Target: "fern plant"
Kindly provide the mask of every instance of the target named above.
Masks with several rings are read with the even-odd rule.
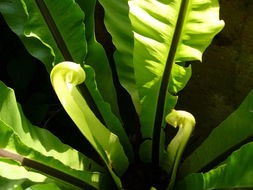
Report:
[[[96,41],[94,16],[96,0],[0,0],[0,10],[10,28],[19,36],[29,53],[44,63],[50,75],[52,85],[63,107],[84,136],[96,151],[99,158],[95,161],[61,142],[47,130],[33,126],[25,117],[20,106],[16,101],[13,90],[0,83],[0,136],[0,166],[4,169],[0,171],[0,182],[4,189],[53,189],[99,189],[103,190],[122,189],[181,189],[199,189],[245,187],[253,186],[249,179],[252,175],[253,167],[246,167],[237,171],[240,166],[247,166],[253,151],[252,144],[246,141],[252,134],[252,92],[238,110],[219,126],[213,132],[196,151],[182,162],[181,157],[195,125],[195,119],[189,112],[174,110],[178,92],[184,88],[191,75],[191,67],[184,62],[195,60],[201,60],[202,54],[214,37],[224,27],[224,22],[219,19],[219,5],[217,0],[98,0],[105,12],[104,23],[115,47],[114,60],[109,60],[103,46]],[[128,119],[136,122],[128,122],[122,119],[122,108],[117,101],[117,79],[129,94],[135,109],[133,115],[137,116]],[[182,179],[189,174],[199,172],[214,160],[228,151],[232,152],[232,147],[246,144],[213,170],[204,174],[197,173]],[[170,142],[166,144],[166,134],[164,130],[169,125],[179,128],[178,133]],[[139,170],[147,180],[139,186],[128,184]],[[236,135],[227,137],[226,143],[216,145],[224,138],[223,134],[231,132]],[[242,178],[237,177],[242,173],[246,174]],[[239,116],[240,123],[236,122]]]

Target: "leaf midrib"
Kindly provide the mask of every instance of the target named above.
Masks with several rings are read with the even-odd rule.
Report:
[[[44,1],[45,0],[36,0],[36,3],[41,13],[44,18],[44,19],[47,24],[49,29],[52,34],[55,41],[62,55],[66,61],[72,61],[73,63],[73,59],[69,50],[68,49],[66,44],[63,38],[58,29],[56,24],[53,19]]]
[[[154,168],[158,167],[159,163],[160,134],[163,121],[164,109],[168,88],[169,81],[173,64],[178,46],[182,33],[186,14],[189,6],[190,0],[182,0],[181,3],[177,20],[169,52],[168,51],[168,56],[163,74],[158,98],[157,103],[153,132],[152,155],[152,164]]]
[[[95,190],[95,188],[81,180],[75,177],[56,169],[46,165],[30,159],[18,154],[13,153],[3,149],[0,149],[0,157],[11,158],[9,159],[15,160],[21,163],[21,165],[26,167],[31,168],[44,173],[51,176],[69,183],[70,184],[74,185],[83,189],[88,189]]]

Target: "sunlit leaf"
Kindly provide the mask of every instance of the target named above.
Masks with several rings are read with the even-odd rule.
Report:
[[[88,105],[85,99],[80,92],[77,86],[85,81],[86,74],[80,65],[72,62],[62,62],[54,67],[50,75],[52,85],[59,99],[65,110],[77,126],[81,132],[90,143],[100,156],[106,165],[112,176],[120,189],[122,186],[119,177],[123,175],[127,168],[129,163],[128,159],[120,142],[118,136],[113,133],[105,127],[101,121],[97,118]]]
[[[84,66],[84,69],[87,76],[87,78],[85,81],[85,83],[91,93],[92,97],[94,97],[95,101],[104,121],[106,125],[110,131],[118,136],[121,143],[130,161],[134,160],[133,159],[133,150],[125,130],[124,129],[121,123],[118,118],[114,115],[113,115],[109,105],[105,102],[103,100],[101,96],[97,90],[96,91],[97,88],[95,80],[95,74],[91,67],[87,66]]]
[[[6,151],[9,151],[24,158],[28,159],[29,164],[31,160],[53,168],[60,172],[64,173],[93,186],[101,188],[106,188],[111,185],[111,180],[106,171],[100,166],[80,153],[68,146],[64,144],[57,138],[48,131],[32,125],[25,117],[15,99],[15,96],[12,89],[8,88],[1,82],[0,85],[0,127],[0,148]],[[102,187],[99,186],[104,180],[107,181]]]
[[[211,42],[212,38],[224,27],[224,22],[219,20],[219,8],[217,0],[185,0],[179,1],[149,0],[145,1],[133,0],[125,1],[127,0],[99,0],[105,10],[105,23],[108,30],[112,36],[113,42],[117,49],[115,53],[115,60],[117,69],[121,83],[128,91],[131,95],[137,111],[140,116],[142,134],[144,138],[151,138],[157,110],[162,108],[157,108],[157,102],[160,101],[158,97],[160,90],[162,78],[166,62],[169,54],[173,57],[172,61],[180,62],[194,60],[201,60],[202,53]],[[179,18],[179,12],[183,13]],[[176,73],[173,77],[177,77]]]

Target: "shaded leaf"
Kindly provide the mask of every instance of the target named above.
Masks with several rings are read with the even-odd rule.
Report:
[[[105,102],[103,100],[97,88],[95,80],[95,74],[91,67],[87,66],[83,66],[87,77],[85,81],[85,83],[91,93],[92,97],[94,97],[94,99],[100,112],[101,113],[104,120],[105,124],[110,131],[118,136],[121,144],[122,144],[125,151],[128,157],[130,162],[133,160],[133,150],[132,145],[131,145],[125,130],[119,120],[112,112],[109,105]]]
[[[241,143],[249,138],[253,136],[253,91],[251,91],[237,110],[234,112],[225,120],[211,132],[211,133],[205,140],[189,157],[185,159],[180,169],[180,173],[184,176],[190,173],[199,171],[217,158],[225,154],[232,149]]]
[[[72,0],[55,1],[45,0],[24,0],[20,1],[12,0],[5,0],[0,2],[0,10],[10,28],[19,36],[29,52],[35,57],[41,60],[46,66],[48,71],[52,70],[53,65],[65,60],[73,60],[78,63],[83,63],[86,52],[86,44],[84,27],[83,23],[84,15],[78,5]]]
[[[140,106],[139,93],[137,89],[136,82],[133,65],[133,57],[134,39],[132,30],[131,21],[129,18],[129,11],[128,0],[120,0],[122,1],[114,0],[98,0],[103,7],[105,11],[105,24],[106,28],[112,37],[112,41],[116,48],[116,50],[114,54],[114,58],[117,70],[121,85],[130,93],[132,99],[136,109],[137,113],[140,113],[141,108]]]
[[[243,146],[238,150],[232,153],[232,155],[227,158],[221,165],[216,168],[205,173],[195,173],[188,176],[184,179],[176,186],[175,190],[197,190],[220,189],[234,189],[232,188],[238,189],[247,187],[250,189],[249,187],[253,188],[253,167],[252,163],[253,151],[253,144],[252,142]]]
[[[85,59],[85,64],[87,64],[91,66],[95,71],[96,75],[95,76],[98,88],[105,101],[107,101],[111,106],[113,113],[119,117],[117,118],[120,118],[118,105],[117,103],[117,99],[116,92],[114,87],[111,69],[107,58],[106,53],[101,44],[100,44],[96,41],[94,25],[95,23],[94,16],[96,0],[90,0],[88,1],[80,0],[75,1],[77,2],[84,12],[85,14],[85,21],[84,19],[86,29],[85,32],[87,43],[88,50]]]
[[[44,189],[49,190],[61,190],[56,184],[52,183],[47,183],[49,184],[44,184],[34,185],[30,187],[25,189],[26,190],[46,190]]]

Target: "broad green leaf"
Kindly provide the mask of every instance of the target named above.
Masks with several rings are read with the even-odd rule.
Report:
[[[253,92],[252,90],[237,110],[234,112],[225,120],[218,126],[216,127],[202,144],[187,158],[186,158],[181,167],[180,171],[181,175],[185,176],[190,173],[199,171],[214,160],[219,157],[226,153],[230,150],[237,146],[244,141],[253,136]]]
[[[102,46],[101,44],[100,44],[96,41],[94,24],[95,24],[94,16],[96,0],[88,0],[90,1],[82,0],[78,0],[75,2],[77,2],[84,12],[85,13],[85,17],[84,21],[86,29],[85,32],[87,43],[88,50],[85,59],[85,64],[87,64],[91,66],[95,71],[96,75],[95,75],[98,88],[105,101],[107,101],[111,106],[113,113],[117,115],[120,119],[119,109],[118,108],[116,92],[114,86],[112,77],[112,73],[110,67],[105,51]]]
[[[82,96],[77,87],[77,85],[82,84],[85,80],[86,74],[84,70],[78,64],[71,62],[62,62],[54,67],[50,75],[51,82],[58,97],[61,103],[66,111],[72,119],[82,133],[95,149],[98,153],[104,162],[107,166],[111,174],[119,188],[122,188],[122,185],[118,176],[122,176],[126,170],[129,164],[128,159],[119,140],[118,136],[113,133],[104,126],[98,118],[97,118],[89,107],[86,101]]]
[[[253,188],[253,167],[252,163],[253,151],[253,144],[252,142],[243,146],[238,150],[234,152],[218,167],[205,173],[194,173],[188,176],[181,181],[179,183],[174,190],[198,190],[217,189],[229,189],[235,187],[239,189],[242,188],[249,187]]]
[[[110,131],[118,136],[121,144],[122,144],[123,148],[129,159],[129,161],[133,161],[133,150],[132,145],[131,145],[125,130],[120,122],[117,117],[113,115],[109,105],[105,102],[103,100],[101,96],[97,90],[97,88],[95,80],[95,74],[91,67],[87,66],[83,66],[86,74],[86,78],[85,83],[91,93],[91,94],[95,101],[99,110],[102,115],[102,117],[104,120],[105,124]]]
[[[172,94],[176,94],[185,87],[189,80],[190,80],[192,72],[191,65],[187,67],[184,67],[177,64],[174,64],[172,68],[171,75],[171,77],[169,83],[168,91]]]
[[[25,189],[26,190],[61,190],[56,184],[52,183],[47,183],[49,184],[42,184],[34,185],[30,187]]]
[[[112,112],[119,116],[116,95],[112,80],[111,72],[109,68],[107,59],[104,51],[100,44],[95,41],[92,21],[93,23],[93,16],[89,11],[85,21],[90,28],[85,34],[83,20],[84,22],[84,16],[83,12],[77,4],[72,0],[55,1],[45,0],[47,1],[39,0],[25,0],[19,1],[5,0],[0,3],[0,10],[3,14],[10,28],[19,36],[30,53],[44,63],[49,71],[51,70],[53,65],[65,60],[75,61],[77,63],[82,64],[86,62],[93,66],[97,73],[96,78],[98,82],[98,87],[103,97],[111,106]],[[84,59],[87,52],[85,35],[87,36],[89,45],[88,56]],[[95,97],[90,97],[89,91],[87,93],[93,104]],[[98,106],[102,100],[100,97],[99,102],[95,102]],[[90,3],[86,3],[90,7],[94,6]],[[91,89],[94,91],[98,91],[98,89]],[[20,19],[16,19],[17,16]]]
[[[217,0],[150,0],[143,1],[136,0],[100,0],[105,10],[105,23],[108,30],[112,36],[113,42],[117,49],[115,53],[115,58],[117,69],[121,82],[131,95],[138,111],[140,116],[142,134],[144,138],[151,138],[157,110],[162,109],[157,107],[157,101],[167,101],[158,99],[159,93],[161,89],[161,83],[163,75],[167,75],[164,70],[169,53],[171,61],[178,62],[196,60],[201,60],[202,53],[210,43],[213,37],[224,27],[224,22],[219,20],[219,8]],[[163,113],[158,117],[163,117]]]
[[[13,130],[18,136],[24,144],[38,150],[43,154],[47,156],[53,157],[58,160],[62,162],[66,165],[70,165],[72,169],[84,170],[88,169],[92,170],[105,171],[104,169],[90,159],[85,156],[81,153],[75,150],[69,146],[64,144],[56,137],[46,130],[32,125],[25,117],[19,105],[16,101],[15,95],[13,90],[4,85],[4,83],[0,82],[0,120]]]
[[[136,109],[137,113],[140,113],[140,109],[141,111],[139,96],[137,88],[133,65],[133,57],[134,39],[133,35],[131,22],[129,18],[129,11],[128,0],[99,0],[105,11],[105,25],[108,31],[112,36],[112,41],[116,48],[116,50],[114,54],[114,58],[117,70],[121,85],[130,93],[133,103]]]
[[[0,169],[1,167],[0,174],[0,190],[9,190],[14,189],[14,187],[20,186],[20,189],[22,186],[22,189],[30,186],[34,184],[48,182],[53,181],[48,178],[47,177],[35,172],[26,170],[24,167],[20,166],[21,165],[17,162],[13,160],[11,160],[0,158]]]
[[[31,187],[34,185],[43,184],[42,186],[49,183],[51,184],[53,183],[58,186],[63,190],[81,190],[78,187],[68,184],[65,182],[45,176],[39,173],[40,172],[32,171],[30,168],[29,170],[22,166],[17,162],[16,161],[3,158],[0,158],[0,169],[1,167],[0,174],[0,190],[24,190],[29,187]]]
[[[26,13],[22,3],[24,2],[20,0],[3,0],[1,1],[0,2],[0,11],[5,19],[5,20],[13,32],[15,32],[19,37],[22,41],[29,52],[40,60],[44,62],[45,63],[51,64],[54,60],[53,56],[51,55],[50,48],[47,48],[49,47],[43,45],[43,44],[39,39],[31,37],[27,38],[24,33],[25,24],[27,23],[28,17],[27,13]]]
[[[114,133],[118,136],[121,143],[130,161],[133,159],[133,150],[125,131],[119,121],[112,113],[113,113],[120,118],[117,104],[117,100],[112,78],[111,72],[106,54],[103,48],[96,40],[94,28],[94,15],[96,0],[91,0],[87,1],[81,0],[76,1],[84,11],[86,16],[84,21],[87,28],[85,32],[88,46],[88,50],[87,55],[85,59],[85,63],[91,66],[95,70],[95,74],[92,69],[85,65],[83,67],[85,70],[87,76],[86,77],[85,83],[92,96],[93,97],[107,127]],[[108,103],[104,102],[101,96],[103,96],[104,100],[111,104],[111,111]]]
[[[53,168],[80,180],[97,188],[106,188],[111,185],[110,183],[112,182],[110,178],[103,168],[77,151],[66,145],[60,142],[60,140],[54,136],[48,131],[34,126],[26,119],[19,106],[16,102],[13,90],[9,89],[1,81],[0,83],[0,135],[0,148],[22,156],[26,158]],[[108,181],[101,186],[102,181]]]
[[[152,133],[157,106],[159,91],[164,69],[168,54],[174,49],[178,50],[175,53],[175,61],[188,61],[197,59],[201,60],[201,56],[203,51],[210,43],[214,35],[220,31],[223,26],[223,22],[218,19],[218,3],[216,0],[208,1],[199,0],[183,1],[177,1],[173,0],[169,1],[144,1],[133,0],[129,1],[130,13],[134,33],[135,43],[133,55],[134,55],[134,64],[136,79],[142,105],[149,104],[150,108],[147,112],[145,109],[145,114],[141,114],[141,123],[146,123],[142,127],[142,133],[144,137],[150,137]],[[174,34],[176,26],[181,24],[182,26],[178,34]],[[175,35],[179,35],[179,39],[177,44],[172,44],[172,41],[176,39]],[[185,11],[184,17],[178,17],[179,11]],[[148,95],[149,95],[153,98],[151,99]],[[177,47],[172,47],[173,45]]]
[[[0,190],[24,190],[27,188],[37,184],[44,184],[53,183],[55,184],[63,190],[79,190],[84,189],[68,183],[67,182],[42,173],[27,166],[27,163],[24,162],[22,166],[18,161],[0,157]],[[0,154],[2,155],[4,151],[0,150]],[[106,181],[102,183],[106,186]],[[111,189],[113,186],[109,187],[107,188]],[[87,187],[85,188],[89,189],[91,188]]]
[[[4,0],[0,2],[0,10],[10,28],[19,36],[30,53],[35,57],[41,60],[46,66],[48,71],[50,71],[54,65],[62,61],[67,60],[74,61],[78,63],[83,63],[86,52],[87,51],[86,46],[85,33],[83,21],[84,19],[84,14],[78,5],[72,0],[53,1],[49,0]]]
[[[99,172],[83,171],[74,170],[67,166],[66,166],[59,161],[54,159],[51,157],[47,157],[29,147],[25,146],[20,140],[13,132],[10,128],[0,121],[0,135],[5,137],[1,139],[0,144],[1,152],[0,157],[6,157],[17,160],[23,166],[34,169],[40,171],[46,175],[49,175],[50,177],[54,177],[59,180],[60,179],[67,183],[71,186],[75,186],[92,190],[99,187],[98,182],[103,178]],[[76,181],[71,181],[74,179]]]

